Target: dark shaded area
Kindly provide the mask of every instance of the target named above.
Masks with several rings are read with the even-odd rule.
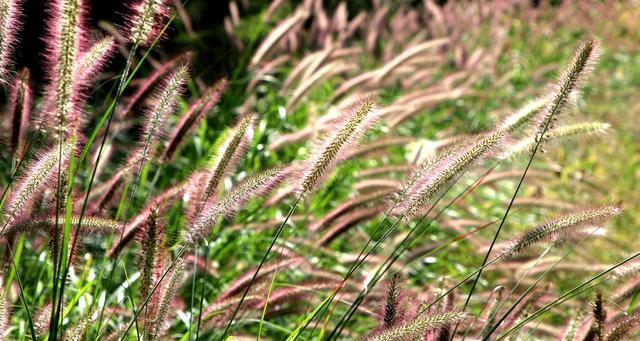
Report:
[[[162,59],[169,58],[177,53],[189,50],[196,52],[194,70],[205,70],[206,78],[216,78],[223,74],[227,74],[233,66],[229,64],[231,59],[223,57],[233,52],[224,30],[223,23],[224,17],[228,15],[228,1],[210,1],[202,0],[189,2],[187,9],[195,32],[193,36],[189,36],[184,33],[183,24],[178,20],[173,24],[169,32],[169,39],[164,39],[158,51],[153,53],[156,59]],[[18,47],[15,53],[16,69],[27,67],[31,70],[32,78],[36,87],[41,89],[45,79],[45,43],[44,38],[51,21],[48,7],[52,4],[53,0],[24,0],[23,13],[23,28],[19,36],[20,40]],[[89,12],[88,23],[92,30],[91,36],[105,35],[98,26],[99,21],[109,22],[121,29],[126,25],[125,17],[128,12],[128,5],[134,1],[88,0]],[[124,62],[123,58],[117,58],[113,65],[115,69]]]

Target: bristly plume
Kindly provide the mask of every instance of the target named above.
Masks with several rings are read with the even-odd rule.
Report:
[[[202,97],[192,104],[174,129],[172,134],[168,142],[162,158],[164,162],[168,162],[172,160],[176,152],[178,152],[187,138],[203,119],[219,101],[228,83],[226,79],[222,79],[206,90]]]
[[[514,113],[508,116],[498,125],[497,129],[505,131],[507,133],[512,133],[524,127],[546,106],[550,99],[544,98],[540,98],[532,101],[527,104]]]
[[[30,232],[36,230],[53,230],[56,225],[56,220],[55,216],[47,216],[49,217],[21,219],[9,226],[1,236],[5,234],[14,232],[19,233]],[[118,221],[100,217],[88,216],[82,217],[82,229],[83,233],[90,233],[107,234],[119,231],[122,223]],[[73,215],[70,219],[72,226],[77,226],[80,221],[79,216]]]
[[[8,68],[12,61],[12,54],[15,47],[16,37],[17,34],[21,28],[21,24],[19,19],[21,15],[22,0],[0,0],[0,83],[3,84],[9,83],[10,77]]]
[[[76,67],[75,74],[76,80],[80,85],[85,86],[89,84],[104,67],[112,56],[115,50],[116,45],[113,37],[109,36],[98,41],[91,46],[89,50],[85,52],[80,56],[80,60]]]
[[[584,135],[604,134],[610,127],[609,123],[597,122],[587,122],[560,126],[547,131],[545,135],[545,141],[549,142],[566,138]],[[530,136],[521,139],[516,143],[505,149],[498,157],[501,159],[510,159],[526,151],[531,150],[536,146],[536,136]]]
[[[172,301],[178,290],[184,271],[184,262],[182,259],[178,259],[175,264],[173,269],[168,276],[168,282],[163,286],[160,296],[159,306],[154,309],[156,313],[155,314],[153,323],[150,324],[151,331],[149,336],[149,340],[158,340],[168,327],[168,319]]]
[[[592,307],[593,321],[592,325],[584,339],[586,341],[605,341],[604,336],[605,324],[607,312],[603,305],[602,293],[598,292],[597,291],[595,300]]]
[[[637,330],[640,326],[640,318],[637,312],[632,315],[626,316],[624,317],[606,334],[605,339],[607,341],[616,341],[629,340],[629,336]]]
[[[55,129],[58,139],[64,138],[67,134],[72,135],[80,123],[80,95],[74,72],[78,62],[80,53],[85,43],[84,19],[86,15],[84,5],[84,0],[54,0],[51,5],[52,17],[47,40],[49,57],[50,81],[48,92],[51,103],[46,105],[45,110],[50,110],[56,119],[50,124],[58,125]]]
[[[401,275],[397,274],[394,274],[389,282],[385,299],[380,305],[379,320],[379,326],[381,330],[386,330],[394,327],[404,322],[404,300],[402,291],[400,287],[401,283]]]
[[[131,43],[143,46],[150,46],[160,33],[164,24],[164,20],[168,18],[170,13],[170,5],[168,0],[142,0],[131,7],[132,14],[129,18],[129,24],[130,30],[128,33],[128,39]]]
[[[5,340],[9,336],[10,324],[10,306],[6,290],[0,286],[0,340]]]
[[[545,109],[541,111],[541,115],[539,115],[536,131],[536,141],[543,139],[547,131],[552,128],[559,115],[565,107],[571,97],[583,81],[597,59],[599,54],[599,48],[597,43],[593,40],[587,40],[579,46],[569,66],[564,72],[556,86],[555,93]]]
[[[29,69],[23,69],[18,76],[14,79],[9,98],[8,116],[11,121],[11,133],[9,145],[9,151],[11,156],[15,158],[19,158],[22,152],[26,142],[26,131],[29,124],[31,109],[33,92],[29,83],[30,77]]]
[[[425,205],[430,203],[448,186],[477,162],[495,152],[505,139],[505,135],[503,131],[499,130],[485,135],[479,138],[468,146],[456,147],[452,150],[447,152],[442,156],[434,161],[429,161],[412,176],[400,195],[397,203],[393,211],[394,215],[409,217]]]
[[[360,139],[373,125],[377,120],[379,112],[376,108],[374,101],[370,98],[365,98],[353,108],[347,118],[315,149],[305,163],[305,165],[298,188],[299,193],[308,193],[314,190],[322,180],[328,170],[335,166],[344,159],[346,152],[357,146]]]
[[[216,192],[220,183],[234,168],[241,157],[245,154],[255,126],[255,114],[249,114],[242,118],[239,122],[228,134],[222,141],[219,146],[214,146],[216,154],[209,167],[211,170],[207,175],[204,183],[204,193],[201,199],[204,203],[208,200],[210,196]],[[198,184],[198,186],[202,186],[203,184]]]
[[[141,242],[142,258],[140,289],[140,297],[144,300],[149,294],[156,279],[154,277],[158,272],[157,270],[160,257],[162,257],[162,236],[163,230],[161,222],[159,220],[157,207],[152,207],[145,228],[144,235]]]
[[[384,331],[367,339],[370,341],[383,341],[406,340],[413,340],[418,339],[423,336],[426,332],[434,330],[447,325],[451,325],[462,322],[467,318],[464,312],[459,311],[450,312],[433,314],[423,314],[412,320],[404,324]]]
[[[188,231],[184,234],[183,239],[188,247],[196,246],[201,238],[206,238],[210,230],[217,222],[222,217],[230,217],[243,207],[252,198],[261,196],[265,194],[277,185],[281,180],[281,170],[277,168],[269,170],[263,172],[250,178],[246,179],[234,188],[220,200],[212,197],[204,204],[201,213],[196,216],[193,220]]]
[[[182,94],[183,86],[186,81],[187,75],[187,66],[182,66],[168,77],[162,87],[154,96],[154,104],[146,111],[144,119],[144,129],[138,150],[132,161],[147,161],[154,152],[156,144],[164,133],[168,117],[175,109],[179,96]]]
[[[20,217],[24,210],[48,184],[47,180],[52,178],[57,174],[58,162],[64,165],[70,154],[73,148],[73,143],[69,141],[64,144],[62,149],[61,158],[59,158],[60,154],[58,146],[54,146],[26,168],[24,174],[12,192],[5,207],[3,223],[3,227],[0,231],[0,235],[4,232],[3,230],[13,222],[16,218]]]
[[[558,238],[566,235],[583,227],[602,224],[621,212],[619,208],[612,206],[605,206],[585,210],[558,218],[550,221],[525,234],[511,242],[509,246],[504,249],[501,254],[504,257],[511,257],[536,244]]]
[[[161,83],[160,79],[178,66],[186,64],[190,64],[192,57],[192,52],[187,52],[181,54],[170,60],[163,63],[154,71],[149,75],[143,78],[133,94],[127,98],[127,106],[122,110],[118,110],[118,117],[123,118],[130,116],[136,112],[135,108],[138,107],[144,97],[148,95],[156,84]]]

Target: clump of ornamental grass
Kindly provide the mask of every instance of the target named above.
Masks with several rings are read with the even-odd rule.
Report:
[[[83,0],[57,0],[52,3],[49,35],[48,82],[40,109],[50,129],[42,138],[57,143],[21,167],[21,157],[31,157],[26,143],[31,119],[32,95],[27,71],[14,78],[9,68],[15,33],[5,28],[17,23],[4,17],[18,18],[16,1],[0,1],[0,77],[9,84],[10,153],[20,176],[8,185],[6,201],[2,202],[1,241],[7,245],[13,263],[13,250],[23,252],[9,274],[15,277],[19,293],[34,291],[30,283],[20,281],[24,265],[33,260],[23,253],[51,244],[54,252],[42,253],[47,264],[49,255],[68,248],[63,237],[93,232],[115,235],[104,262],[93,261],[94,250],[103,246],[101,237],[88,252],[83,270],[74,246],[68,264],[54,264],[53,285],[37,295],[51,295],[53,299],[21,300],[27,314],[33,307],[37,335],[75,339],[113,336],[124,340],[134,329],[138,338],[156,340],[180,334],[196,338],[227,337],[231,327],[242,333],[244,322],[261,311],[259,331],[272,316],[285,326],[269,333],[284,333],[290,320],[308,313],[324,292],[340,292],[321,330],[334,327],[334,316],[347,306],[352,311],[372,316],[378,302],[379,326],[363,339],[378,340],[448,340],[457,336],[457,326],[469,316],[457,307],[453,291],[444,291],[442,302],[429,304],[430,295],[405,295],[398,276],[393,276],[381,299],[365,299],[373,290],[357,295],[363,283],[374,285],[379,278],[355,271],[349,282],[337,271],[360,259],[356,246],[361,237],[376,239],[363,228],[354,236],[343,236],[347,228],[365,226],[388,209],[383,196],[397,189],[405,172],[412,169],[391,214],[412,217],[447,194],[459,178],[487,159],[500,154],[507,139],[533,150],[543,141],[605,130],[607,125],[598,122],[556,127],[557,116],[571,100],[596,54],[597,43],[585,41],[558,86],[555,95],[535,100],[500,123],[495,130],[463,138],[448,135],[433,145],[436,157],[417,166],[407,156],[401,165],[389,150],[411,143],[415,138],[395,134],[393,128],[409,118],[447,100],[467,97],[483,68],[495,61],[496,51],[468,50],[458,39],[476,17],[450,3],[444,8],[425,0],[423,13],[402,5],[395,12],[390,5],[374,1],[372,11],[350,16],[344,3],[330,16],[319,1],[303,2],[259,43],[248,65],[256,77],[247,82],[246,99],[237,124],[221,134],[218,126],[207,125],[219,135],[208,166],[188,172],[175,171],[185,158],[179,154],[203,119],[218,105],[227,86],[235,96],[243,77],[219,81],[188,101],[184,114],[178,105],[188,76],[186,66],[190,53],[156,64],[156,71],[131,83],[138,86],[121,105],[119,92],[109,108],[115,111],[115,120],[95,131],[82,125],[83,111],[91,107],[87,92],[114,54],[121,36],[134,45],[120,86],[128,85],[129,65],[145,64],[147,54],[138,62],[135,47],[152,48],[170,12],[169,0],[133,0],[126,29],[89,43]],[[303,57],[278,93],[289,104],[282,117],[302,109],[310,119],[318,110],[329,112],[290,136],[284,136],[279,146],[247,163],[259,165],[285,147],[309,139],[319,140],[306,160],[263,171],[236,172],[254,142],[261,148],[265,141],[252,141],[264,99],[251,92],[263,80],[276,77],[281,67],[298,61],[295,53],[309,40],[323,49]],[[559,240],[587,226],[600,225],[620,211],[607,205],[559,217],[514,240],[501,256],[510,257],[533,245]],[[366,181],[353,186],[350,199],[317,218],[315,205],[331,205],[345,188],[320,195],[314,190],[327,183],[328,174],[347,159],[364,160],[377,168],[368,172]],[[292,184],[280,198],[293,194],[309,196],[311,206],[303,215],[295,214],[297,200],[286,217],[252,223],[266,215],[281,214],[274,199],[254,212],[241,212],[250,200],[265,196],[288,177]],[[463,213],[480,214],[460,196],[436,215],[429,215],[429,226],[454,226],[464,220]],[[593,338],[617,340],[631,334],[638,319],[621,319],[607,332],[603,315],[594,311]],[[329,230],[317,238],[297,237],[283,244],[277,260],[265,261],[286,224],[305,224],[311,232]],[[478,329],[464,327],[465,333],[487,338],[501,306],[502,291],[491,293]],[[370,262],[389,267],[399,271],[417,270],[399,255],[408,248],[404,241],[391,247],[391,255],[371,255]],[[498,322],[500,332],[525,319],[529,310],[548,297],[541,290]],[[257,248],[242,244],[263,238],[253,227],[260,223],[277,231],[257,268],[248,254]],[[406,93],[384,108],[354,91],[379,92],[396,87]],[[346,79],[327,103],[314,103],[313,89],[336,77]],[[365,49],[379,58],[382,65],[361,75],[358,57]],[[16,331],[10,324],[7,292],[0,292],[0,329]],[[360,140],[382,116],[387,123],[375,137],[380,139],[360,147]],[[227,32],[233,36],[241,11],[233,1]],[[453,57],[456,72],[441,79],[436,71]],[[70,158],[85,135],[88,139],[84,159]],[[131,240],[139,241],[139,252],[117,257]],[[338,322],[328,339],[337,338],[351,316]],[[191,299],[188,316],[186,300],[176,296],[190,285]],[[460,226],[454,243],[482,229],[467,232]],[[317,330],[300,325],[289,338]],[[142,127],[138,139],[131,139],[125,134],[138,125]],[[483,192],[485,184],[480,181],[465,194]],[[64,284],[90,286],[70,294]],[[348,44],[360,33],[366,37],[364,44]],[[223,228],[238,214],[238,229]],[[186,264],[193,264],[193,277],[185,281]],[[128,270],[132,256],[139,272]],[[442,249],[437,246],[428,250],[429,258]],[[340,252],[328,243],[340,240]],[[544,324],[540,333],[555,333]],[[475,216],[465,227],[483,219]],[[189,32],[189,18],[181,13]],[[195,87],[204,83],[194,75]],[[434,234],[433,244],[438,246],[439,234]],[[28,234],[35,230],[45,230],[45,234]],[[533,129],[530,139],[522,132]],[[124,160],[124,166],[108,164]],[[213,243],[200,244],[211,236]],[[451,205],[456,213],[445,213]],[[424,35],[418,29],[424,21]],[[377,40],[389,41],[378,47]]]

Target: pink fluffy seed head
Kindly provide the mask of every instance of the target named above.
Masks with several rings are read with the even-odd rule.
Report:
[[[86,28],[85,19],[87,18],[86,7],[83,0],[55,0],[50,2],[49,9],[50,17],[45,42],[47,49],[46,55],[48,75],[47,76],[49,85],[46,90],[47,95],[50,100],[45,105],[44,112],[52,117],[50,125],[55,125],[54,130],[60,138],[71,135],[77,129],[81,122],[81,110],[82,98],[80,94],[81,86],[76,80],[75,71],[81,52],[87,49]]]
[[[21,14],[22,0],[9,0],[7,1],[0,1],[0,83],[7,84],[10,82],[10,74],[9,67],[12,62],[12,54],[15,48],[16,42],[16,36],[22,27],[22,24],[20,20]]]
[[[147,47],[151,45],[158,36],[163,28],[164,22],[170,15],[170,2],[167,0],[142,0],[130,6],[131,13],[128,17],[128,27],[130,27],[127,37],[131,43]]]

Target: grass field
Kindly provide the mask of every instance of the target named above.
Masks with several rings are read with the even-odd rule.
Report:
[[[0,158],[2,283],[0,295],[0,340],[35,340],[222,340],[229,339],[310,340],[360,339],[367,340],[628,340],[640,335],[637,295],[640,290],[637,242],[640,161],[637,92],[640,87],[639,4],[590,1],[533,6],[528,2],[449,2],[319,1],[229,2],[224,22],[208,22],[203,14],[212,9],[208,2],[133,1],[126,21],[87,27],[85,3],[61,0],[49,4],[46,65],[26,65],[10,54],[22,44],[14,35],[29,18],[12,13],[22,1],[0,0],[0,75],[4,85]],[[42,82],[27,70],[38,66],[46,76]]]

